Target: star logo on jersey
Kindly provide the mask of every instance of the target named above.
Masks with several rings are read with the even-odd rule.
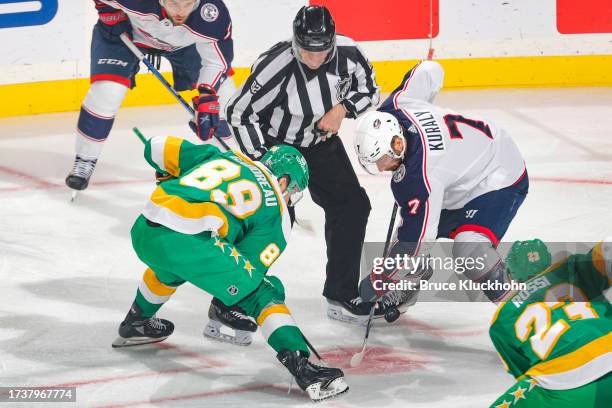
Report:
[[[217,238],[215,240],[214,246],[216,246],[220,248],[223,253],[224,253],[224,248],[226,244]]]
[[[352,82],[352,80],[350,76],[349,76],[345,78],[341,78],[336,86],[337,91],[337,95],[336,95],[338,102],[343,101],[346,97],[350,89]]]
[[[511,404],[510,402],[504,400],[501,404],[496,405],[495,408],[510,408]]]
[[[211,3],[207,3],[202,6],[200,13],[202,18],[207,22],[212,22],[216,21],[219,16],[219,11],[216,5],[215,5]]]
[[[515,404],[518,400],[522,399],[526,399],[525,395],[526,388],[518,387],[518,389],[513,392],[509,393],[515,397],[513,404],[514,403]]]
[[[245,261],[244,269],[247,270],[251,278],[252,278],[252,272],[255,268],[250,262],[251,261],[247,261],[249,260]]]
[[[241,255],[240,254],[235,248],[232,248],[230,254],[230,256],[234,257],[236,264],[239,264],[239,259]]]
[[[530,385],[528,391],[531,391],[534,387],[538,385],[537,381],[535,379],[532,379],[528,380],[528,381]]]

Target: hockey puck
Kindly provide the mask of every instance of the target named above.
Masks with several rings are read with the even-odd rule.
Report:
[[[400,316],[400,312],[397,308],[394,308],[390,309],[385,313],[384,318],[388,323],[391,323],[397,320]]]

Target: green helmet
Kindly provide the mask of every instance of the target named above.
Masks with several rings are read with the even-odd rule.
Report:
[[[292,193],[302,191],[307,187],[309,179],[309,171],[307,163],[304,157],[296,148],[286,145],[275,145],[268,150],[260,160],[279,179],[285,175],[289,175],[290,181],[287,190]]]
[[[524,241],[516,241],[512,246],[506,258],[506,265],[512,276],[516,280],[520,282],[524,282],[543,271],[551,265],[551,254],[544,242],[539,239]]]

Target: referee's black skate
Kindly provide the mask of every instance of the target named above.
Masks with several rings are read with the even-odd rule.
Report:
[[[205,327],[203,333],[204,336],[212,339],[241,346],[247,346],[251,344],[252,340],[251,333],[257,331],[257,325],[255,321],[245,313],[243,309],[236,305],[230,306],[226,305],[218,299],[214,297],[211,302],[208,313],[209,321]],[[223,326],[234,333],[227,334],[222,331]]]
[[[357,297],[347,301],[338,301],[327,298],[328,304],[327,316],[331,319],[353,324],[361,325],[365,325],[367,322],[371,308],[374,304],[371,302],[364,302],[361,297]],[[378,307],[375,312],[375,317],[380,317],[385,314]]]
[[[338,368],[324,367],[311,363],[306,355],[299,351],[293,352],[287,350],[283,350],[277,354],[277,358],[289,371],[294,377],[299,387],[308,394],[312,401],[320,401],[337,396],[348,391],[349,387],[344,380],[344,372]]]
[[[142,312],[138,305],[134,302],[129,312],[124,320],[119,327],[119,335],[116,340],[112,343],[112,348],[118,348],[159,342],[163,341],[173,333],[174,327],[173,323],[167,320],[153,317],[147,318],[142,316]]]

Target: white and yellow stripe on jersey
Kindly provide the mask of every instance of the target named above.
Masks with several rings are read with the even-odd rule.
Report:
[[[147,203],[142,213],[150,221],[161,224],[173,230],[181,233],[193,235],[206,231],[214,232],[223,238],[227,236],[229,227],[228,220],[226,216],[217,204],[209,202],[189,202],[177,196],[167,194],[161,186],[158,186]]]
[[[601,377],[612,370],[612,333],[608,334],[590,342],[570,353],[551,360],[539,363],[529,369],[519,380],[527,376],[534,378],[542,388],[554,390],[573,389],[591,382]]]
[[[162,137],[155,137],[150,140],[151,150],[151,159],[160,169],[176,177],[180,176],[180,168],[179,164],[180,150],[183,139],[171,136],[164,136]]]

